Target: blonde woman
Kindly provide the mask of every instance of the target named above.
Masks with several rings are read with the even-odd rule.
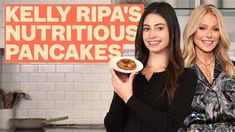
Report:
[[[234,69],[232,60],[229,58],[228,51],[230,43],[229,37],[222,20],[222,17],[219,11],[214,5],[209,4],[201,5],[194,9],[190,15],[183,34],[184,46],[184,54],[185,64],[187,67],[191,67],[196,71],[198,79],[195,93],[194,98],[192,104],[192,111],[190,115],[188,115],[184,122],[184,127],[179,130],[186,131],[209,131],[230,132],[234,131],[235,119],[235,84]]]

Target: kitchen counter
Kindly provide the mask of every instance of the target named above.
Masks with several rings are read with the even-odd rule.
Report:
[[[52,124],[50,125],[44,129],[45,131],[46,132],[106,132],[103,124]]]
[[[106,132],[106,130],[104,129],[86,129],[72,128],[44,128],[46,129],[42,129],[28,130],[15,130],[11,132]]]
[[[106,131],[103,124],[51,124],[46,127],[39,129],[21,130],[16,130],[18,129],[11,131],[8,132],[106,132]]]
[[[85,129],[71,128],[49,128],[45,129],[45,132],[106,132],[106,130],[104,129]]]

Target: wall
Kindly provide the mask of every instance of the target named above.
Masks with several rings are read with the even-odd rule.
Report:
[[[61,122],[72,123],[103,123],[103,119],[109,107],[112,96],[112,88],[111,88],[109,68],[107,63],[99,64],[65,63],[67,64],[49,64],[45,63],[41,64],[6,64],[2,62],[1,68],[2,70],[1,76],[2,80],[2,89],[11,90],[19,89],[29,94],[33,98],[30,100],[22,100],[16,108],[15,106],[16,113],[16,117],[34,117],[47,118],[58,117],[68,115],[69,119]],[[64,0],[4,0],[5,4],[22,3],[65,3],[63,4],[72,3],[87,3],[87,0],[70,0],[69,2]],[[103,3],[110,4],[111,0],[97,0],[92,3]]]
[[[107,64],[12,64],[2,64],[2,80],[3,82],[2,87],[9,90],[12,89],[19,89],[24,91],[29,94],[32,98],[32,100],[26,101],[21,101],[19,106],[17,108],[17,117],[57,117],[65,115],[68,115],[71,121],[75,123],[100,123],[106,112],[108,108],[110,101],[112,93],[111,91],[110,78]]]
[[[32,100],[23,100],[15,107],[16,117],[23,118],[27,117],[30,118],[36,117],[45,118],[50,118],[64,116],[69,116],[69,120],[62,121],[62,123],[102,123],[111,102],[113,91],[111,85],[111,78],[108,65],[107,63],[96,64],[92,63],[87,64],[79,63],[54,64],[50,63],[36,64],[7,64],[2,62],[2,71],[1,75],[2,79],[2,88],[6,90],[22,90],[31,96]],[[63,4],[72,3],[87,3],[87,1],[75,0],[68,1],[60,0],[55,1],[45,0],[13,0],[5,0],[4,4],[25,3],[65,3]],[[124,45],[125,50],[124,55],[133,55],[133,46],[128,45]],[[92,3],[103,3],[110,4],[110,0],[97,0]]]

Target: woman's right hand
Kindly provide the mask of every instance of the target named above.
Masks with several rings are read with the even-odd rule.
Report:
[[[118,76],[116,73],[113,69],[111,69],[112,79],[112,83],[114,90],[124,101],[126,103],[133,94],[133,92],[132,85],[135,74],[136,73],[131,73],[129,77],[127,75],[118,73]]]

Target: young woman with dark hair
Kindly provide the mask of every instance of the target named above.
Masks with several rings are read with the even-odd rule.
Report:
[[[174,9],[168,4],[164,2],[154,2],[147,7],[141,17],[137,31],[135,45],[135,57],[144,64],[143,70],[136,74],[132,73],[124,79],[118,76],[113,69],[111,69],[112,77],[112,84],[115,92],[109,111],[106,116],[104,121],[107,132],[173,132],[178,130],[187,114],[191,111],[190,106],[193,96],[196,84],[196,75],[192,69],[184,69],[184,62],[180,48],[180,30],[178,21]]]

